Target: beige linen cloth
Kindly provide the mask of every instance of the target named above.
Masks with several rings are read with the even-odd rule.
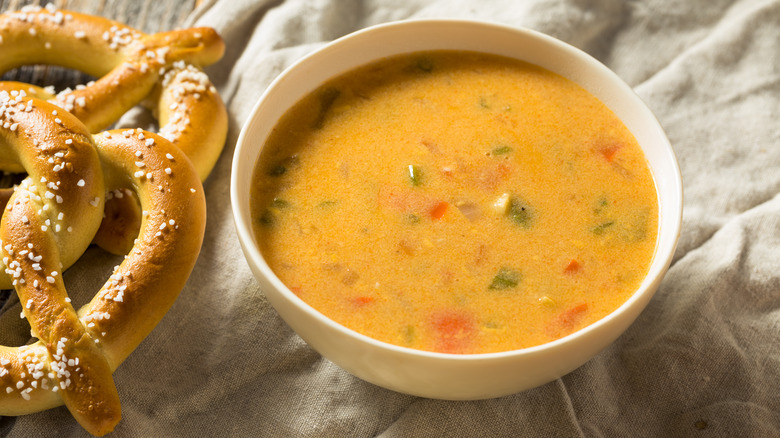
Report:
[[[780,90],[780,1],[666,0],[631,1],[605,0],[440,0],[287,0],[283,1],[207,0],[187,23],[217,27],[228,43],[226,57],[209,71],[229,107],[230,130],[226,149],[207,184],[208,224],[202,253],[187,287],[161,323],[115,373],[125,415],[114,436],[403,437],[780,437]],[[472,18],[539,30],[581,48],[606,64],[631,85],[658,117],[678,155],[684,178],[685,198],[684,228],[674,262],[651,304],[623,336],[584,366],[556,381],[522,393],[494,400],[455,402],[424,399],[385,390],[349,375],[308,347],[274,312],[253,278],[238,246],[229,201],[230,165],[239,130],[265,87],[289,64],[327,42],[367,26],[393,20],[425,17]],[[86,435],[63,407],[41,413],[0,419],[0,435],[19,437]],[[70,270],[65,279],[76,302],[85,302],[105,279]],[[117,262],[92,249],[77,266],[108,270]],[[18,305],[8,308],[0,320],[2,330],[20,315]]]

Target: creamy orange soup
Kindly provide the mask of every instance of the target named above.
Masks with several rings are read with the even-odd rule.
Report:
[[[292,107],[273,130],[255,170],[252,192],[255,237],[271,269],[296,295],[332,320],[375,339],[411,348],[450,353],[480,353],[512,350],[549,342],[595,322],[620,306],[637,289],[648,269],[656,245],[658,210],[655,186],[644,155],[624,124],[600,101],[569,80],[535,66],[505,58],[472,53],[435,51],[389,58],[333,79]]]

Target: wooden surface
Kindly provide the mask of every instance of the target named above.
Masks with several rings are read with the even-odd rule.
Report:
[[[58,8],[101,16],[121,22],[147,33],[152,33],[180,27],[184,20],[203,0],[63,0],[47,2],[42,1],[0,0],[0,11],[7,12],[18,10],[27,5],[46,6],[49,2]],[[3,73],[2,79],[20,81],[43,86],[53,85],[58,91],[63,88],[88,82],[91,78],[78,72],[47,66],[30,66]]]

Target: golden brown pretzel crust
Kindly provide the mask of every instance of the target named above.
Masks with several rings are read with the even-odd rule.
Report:
[[[53,102],[74,114],[94,133],[111,125],[122,115],[150,95],[158,84],[162,84],[158,108],[162,134],[188,155],[195,165],[203,181],[209,175],[224,144],[227,131],[227,117],[224,105],[209,79],[200,69],[218,61],[224,52],[224,42],[212,28],[192,28],[148,35],[112,20],[46,7],[29,7],[17,12],[0,15],[0,73],[28,64],[51,64],[79,70],[99,78],[86,86],[65,90],[52,97]]]
[[[110,374],[149,333],[170,307],[183,287],[196,261],[205,228],[205,200],[198,175],[186,155],[162,137],[139,129],[105,132],[94,137],[97,153],[86,146],[78,153],[71,147],[68,155],[73,158],[73,173],[68,184],[62,183],[63,202],[33,195],[45,189],[33,187],[35,177],[28,178],[13,195],[0,222],[0,238],[4,241],[3,256],[34,333],[41,340],[31,345],[17,348],[0,347],[0,414],[17,415],[37,411],[65,403],[74,416],[90,433],[101,435],[111,430],[120,419],[119,399]],[[130,186],[137,194],[144,212],[138,242],[94,298],[77,312],[70,305],[60,274],[59,245],[45,211],[58,218],[60,211],[54,207],[42,210],[46,202],[69,211],[79,208],[88,213],[95,210],[99,224],[102,204],[91,197],[95,190],[78,181],[95,173],[93,186],[101,187],[104,179],[108,190]],[[18,142],[22,158],[40,151],[32,145],[38,137],[46,137],[60,145],[44,148],[60,151],[67,140],[80,134],[88,147],[92,140],[74,117],[66,113],[58,118],[75,133],[53,136],[45,131],[28,133],[32,126],[56,106],[28,98],[19,100],[21,105],[31,101],[33,109],[27,119],[17,118],[15,131],[0,130],[7,143]],[[45,170],[53,166],[45,158],[40,165]],[[91,215],[73,213],[73,219]],[[63,218],[62,226],[72,224]]]
[[[84,86],[63,90],[54,96],[53,91],[17,83],[0,83],[0,89],[27,89],[29,94],[49,100],[77,116],[94,133],[106,128],[134,106],[154,96],[160,128],[159,133],[178,147],[191,159],[202,181],[208,177],[222,151],[227,133],[227,112],[220,97],[208,78],[200,69],[219,60],[224,52],[224,42],[212,28],[197,28],[171,31],[148,35],[112,20],[47,7],[26,7],[20,12],[0,15],[0,49],[4,55],[0,60],[0,73],[27,64],[52,64],[80,70],[100,78]],[[127,226],[138,222],[137,217],[126,222],[114,222],[107,216],[94,241],[110,253],[122,254],[130,247],[138,229]],[[127,203],[109,199],[109,209],[132,215],[135,209]],[[5,170],[19,172],[23,171],[6,157],[0,152],[0,164]]]
[[[146,336],[172,305],[179,291],[183,288],[194,265],[202,243],[206,217],[205,199],[201,183],[190,160],[180,150],[158,135],[143,130],[116,130],[95,135],[108,189],[131,186],[137,194],[144,212],[137,243],[112,276],[118,281],[114,288],[109,281],[98,293],[92,301],[79,311],[83,321],[93,320],[96,330],[107,333],[100,341],[113,369],[118,366]],[[123,281],[131,285],[132,300],[116,301],[115,296]],[[130,162],[144,164],[143,168],[126,169]],[[101,313],[111,313],[111,319],[99,319]]]
[[[7,148],[0,148],[10,155],[17,166],[27,169],[29,177],[20,185],[21,189],[29,190],[43,202],[41,209],[60,246],[59,258],[64,266],[71,266],[88,247],[90,236],[94,234],[102,215],[104,191],[102,172],[93,170],[98,163],[90,134],[76,118],[53,105],[41,101],[33,105],[31,100],[18,93],[14,97],[6,93],[0,99],[1,108],[5,108],[0,114],[1,124],[0,135]],[[13,276],[4,271],[0,275],[0,287],[7,289],[12,287]],[[60,201],[66,197],[78,202],[65,204]],[[40,147],[29,148],[30,144]],[[4,262],[3,269],[9,265]],[[77,172],[72,169],[82,169]],[[29,106],[31,111],[25,110]]]
[[[164,76],[158,101],[158,117],[161,128],[159,133],[178,147],[191,159],[202,181],[209,175],[221,153],[222,147],[217,148],[209,145],[224,145],[227,132],[227,112],[219,95],[204,73],[190,66],[179,63]]]
[[[94,83],[54,95],[51,91],[21,83],[0,83],[0,169],[30,174],[9,197],[0,224],[0,253],[3,258],[0,287],[15,287],[37,342],[20,347],[0,346],[0,415],[20,415],[65,404],[79,423],[92,434],[101,435],[111,431],[122,416],[118,396],[111,373],[155,327],[173,303],[195,265],[205,231],[205,200],[201,183],[213,166],[223,147],[228,118],[217,92],[199,68],[218,60],[225,46],[212,29],[194,29],[146,35],[113,21],[49,8],[32,8],[0,16],[0,72],[26,64],[43,63],[71,67],[101,78]],[[128,195],[141,206],[140,230],[128,254],[93,299],[77,311],[72,307],[60,274],[86,249],[102,221],[106,196]],[[137,129],[117,130],[92,135],[151,94],[157,96],[161,135]]]

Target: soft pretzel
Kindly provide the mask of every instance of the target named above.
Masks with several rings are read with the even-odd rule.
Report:
[[[205,180],[215,164],[224,145],[227,131],[227,113],[218,93],[205,74],[199,69],[218,61],[224,52],[224,42],[213,29],[204,27],[151,34],[146,34],[112,20],[48,7],[28,6],[19,11],[0,15],[0,73],[28,64],[50,64],[78,70],[98,78],[88,84],[60,92],[17,82],[0,82],[0,90],[16,90],[48,100],[75,115],[94,133],[107,128],[135,105],[153,103],[160,127],[159,134],[181,149],[195,165],[201,180]],[[107,216],[95,239],[98,245],[115,254],[124,254],[132,245],[140,219],[132,214],[138,210],[132,196],[122,199],[108,199],[107,210],[120,213]],[[10,172],[22,170],[0,152],[0,164]],[[0,203],[9,194],[0,192]]]
[[[33,332],[39,341],[20,347],[0,346],[0,415],[21,415],[65,404],[80,424],[91,433],[99,436],[112,430],[121,417],[119,398],[110,374],[149,333],[173,303],[195,264],[205,229],[205,200],[198,174],[185,154],[163,137],[140,129],[108,131],[93,137],[76,117],[45,101],[26,96],[24,92],[0,92],[0,135],[5,155],[29,173],[10,198],[0,221],[0,253]],[[71,306],[62,279],[63,257],[87,246],[101,221],[104,193],[119,188],[131,187],[138,196],[143,213],[140,232],[134,246],[93,299],[77,311]]]
[[[32,7],[0,16],[0,73],[25,64],[52,64],[80,70],[99,78],[94,82],[55,94],[53,90],[16,82],[0,82],[0,169],[10,172],[27,172],[28,176],[14,189],[0,189],[0,205],[5,207],[0,226],[2,265],[0,287],[15,288],[37,342],[20,347],[0,347],[0,415],[18,415],[42,410],[64,403],[81,425],[92,434],[101,435],[113,429],[122,413],[111,373],[147,335],[167,311],[186,282],[197,258],[205,228],[205,204],[201,181],[207,177],[222,149],[228,124],[223,103],[200,67],[218,61],[225,47],[213,29],[202,28],[147,35],[113,21],[48,7]],[[94,242],[112,252],[127,255],[92,301],[77,311],[71,306],[60,273],[78,259],[95,235]],[[160,127],[159,135],[138,129],[116,130],[90,135],[109,126],[131,107],[154,100]]]
[[[185,152],[195,165],[202,180],[208,175],[223,147],[227,129],[227,118],[224,105],[208,78],[200,69],[219,60],[224,52],[224,42],[213,29],[205,27],[171,31],[148,35],[112,20],[73,12],[58,10],[50,5],[46,7],[28,6],[17,12],[0,15],[0,74],[19,66],[33,64],[51,64],[79,70],[99,79],[85,86],[65,90],[56,95],[54,102],[75,115],[94,133],[107,128],[131,108],[156,91],[158,95],[158,113],[161,134]]]

